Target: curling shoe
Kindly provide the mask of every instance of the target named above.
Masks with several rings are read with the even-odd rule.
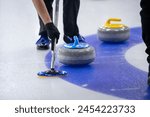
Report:
[[[39,50],[45,50],[49,49],[50,41],[47,36],[42,36],[41,34],[41,36],[37,42],[36,43],[38,51]]]

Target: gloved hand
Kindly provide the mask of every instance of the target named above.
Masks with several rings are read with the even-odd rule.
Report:
[[[48,23],[45,25],[48,37],[50,38],[53,43],[56,38],[56,43],[58,43],[58,38],[59,40],[60,33],[57,28],[53,23]]]

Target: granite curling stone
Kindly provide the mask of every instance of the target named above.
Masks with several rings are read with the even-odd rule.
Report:
[[[122,24],[111,24],[111,21],[115,21],[117,22],[121,21],[121,19],[113,18],[112,18],[108,20],[103,27],[100,27],[97,32],[98,39],[105,42],[122,42],[128,40],[130,35],[130,31],[129,27]]]
[[[58,49],[58,52],[57,57],[60,63],[67,65],[84,65],[89,64],[94,61],[95,57],[95,51],[94,47],[93,47],[86,43],[80,43],[77,36],[72,37],[74,38],[74,43],[68,44],[66,44],[62,46]]]

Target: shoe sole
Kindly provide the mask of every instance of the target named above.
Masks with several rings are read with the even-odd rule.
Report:
[[[40,50],[48,50],[49,49],[49,45],[45,46],[37,46],[37,49]]]

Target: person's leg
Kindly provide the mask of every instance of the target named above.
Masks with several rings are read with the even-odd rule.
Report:
[[[46,6],[48,11],[51,18],[53,19],[53,9],[52,5],[54,0],[44,0]],[[46,32],[46,30],[43,22],[39,16],[39,20],[40,28],[39,35],[47,35]]]
[[[39,16],[38,15],[39,19],[40,28],[39,33],[40,37],[36,43],[37,47],[37,49],[45,49],[43,50],[48,49],[49,49],[49,46],[50,42],[47,36],[47,33],[43,22]],[[48,11],[51,18],[53,19],[53,9],[52,5],[54,0],[44,0],[46,6]]]
[[[150,1],[148,0],[141,0],[141,7],[142,9],[140,13],[141,17],[142,29],[142,36],[145,43],[147,47],[145,52],[148,54],[147,60],[149,64],[149,68],[148,79],[148,83],[150,86]]]
[[[77,24],[77,20],[80,4],[80,0],[63,0],[63,17],[64,31],[64,35],[67,36],[71,37],[75,35],[79,35],[79,29]],[[67,41],[66,39],[65,42]]]

